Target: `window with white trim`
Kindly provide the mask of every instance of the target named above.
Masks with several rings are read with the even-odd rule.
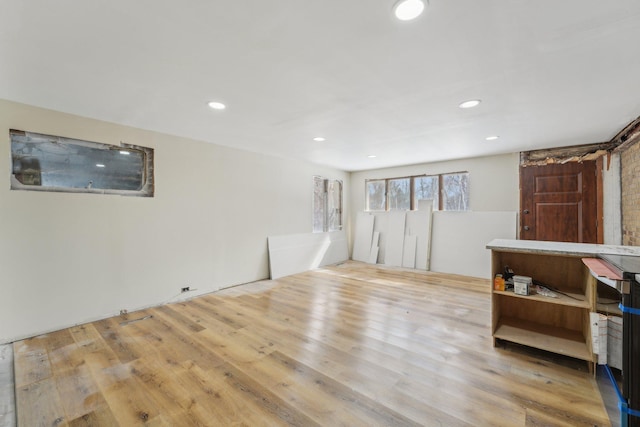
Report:
[[[365,211],[417,210],[420,200],[433,200],[433,210],[462,211],[469,210],[469,172],[464,172],[451,173],[434,175],[425,175],[395,178],[365,180]]]
[[[319,176],[315,176],[313,185],[314,189],[313,200],[313,232],[327,232],[338,231],[342,229],[342,206],[343,202],[342,187],[342,182],[338,180],[331,180]]]

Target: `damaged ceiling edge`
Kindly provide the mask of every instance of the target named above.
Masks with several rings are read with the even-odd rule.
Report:
[[[620,152],[625,150],[640,140],[640,116],[626,126],[608,142],[538,150],[529,151],[520,153],[520,165],[524,167],[531,166],[539,166],[553,164],[563,164],[573,162],[581,162],[595,160],[606,155],[609,163],[611,154]]]
[[[581,162],[595,160],[603,156],[608,155],[616,148],[615,143],[610,142],[608,143],[600,143],[584,145],[523,152],[520,153],[520,165],[524,167],[531,166],[539,166],[553,164],[563,164],[573,162]]]
[[[638,117],[628,125],[614,137],[611,141],[617,143],[617,145],[614,151],[616,152],[620,152],[625,150],[640,140],[640,117]]]

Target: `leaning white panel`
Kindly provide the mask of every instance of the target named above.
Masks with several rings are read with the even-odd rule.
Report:
[[[380,233],[376,231],[376,232],[373,233],[373,237],[370,252],[369,257],[367,261],[370,264],[376,264],[377,262],[379,250],[379,243]]]
[[[415,260],[415,269],[429,270],[430,266],[431,246],[432,212],[433,200],[419,200],[419,210],[407,212],[406,221],[406,233],[417,237]]]
[[[402,261],[405,231],[405,220],[406,216],[405,212],[388,212],[388,224],[386,236],[385,258],[384,263],[391,266],[402,266]]]
[[[352,260],[367,262],[369,258],[372,244],[372,237],[375,217],[365,212],[361,212],[357,214],[356,222],[355,233]]]
[[[517,213],[509,211],[505,212],[467,212],[437,211],[433,214],[432,242],[431,257],[431,271],[450,273],[482,278],[491,278],[491,251],[486,248],[486,244],[495,238],[516,239]]]
[[[346,235],[344,231],[325,233],[308,233],[268,237],[268,241],[270,272],[271,279],[275,279],[348,260],[348,249]]]
[[[405,236],[402,263],[402,267],[411,268],[415,268],[416,256],[416,252],[417,236],[413,235],[414,236],[409,235]]]

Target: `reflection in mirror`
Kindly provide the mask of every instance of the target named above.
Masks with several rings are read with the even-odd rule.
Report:
[[[12,172],[12,189],[100,193],[147,196],[153,196],[153,149],[129,145],[116,146],[53,136],[11,130]]]

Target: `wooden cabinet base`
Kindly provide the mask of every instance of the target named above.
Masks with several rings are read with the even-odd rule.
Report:
[[[563,253],[557,250],[551,251],[534,248],[537,242],[532,242],[533,249],[529,250],[518,248],[511,251],[502,247],[498,249],[492,249],[492,274],[502,273],[507,266],[517,274],[532,277],[535,282],[542,283],[556,292],[556,297],[537,295],[517,295],[512,291],[502,291],[492,290],[492,335],[495,343],[499,339],[587,361],[590,371],[594,372],[597,356],[593,351],[591,337],[591,328],[589,314],[596,309],[595,296],[597,282],[589,273],[581,259],[585,254],[579,253]]]

